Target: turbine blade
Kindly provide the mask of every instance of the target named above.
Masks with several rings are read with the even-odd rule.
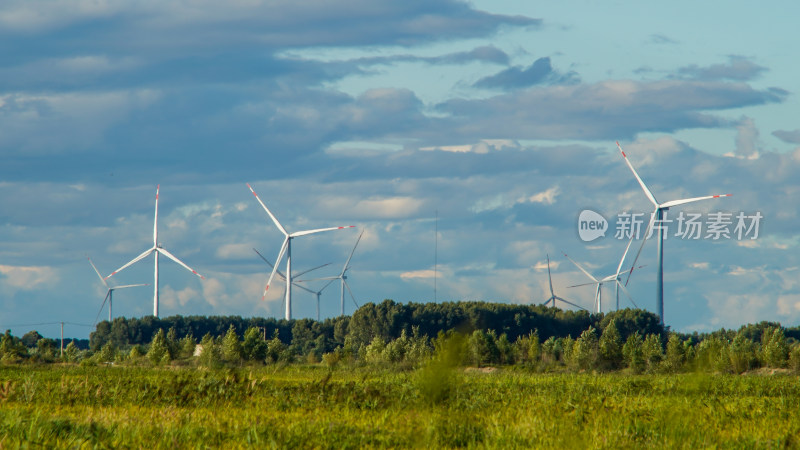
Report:
[[[713,195],[693,198],[677,200],[669,201],[660,206],[663,208],[668,208],[670,207],[684,204],[703,200],[719,198],[732,196],[732,194],[722,194],[718,195]]]
[[[316,295],[316,292],[303,286],[293,282],[292,284],[296,287],[309,293]]]
[[[158,207],[159,191],[160,185],[161,184],[157,185],[155,205],[154,226],[153,239],[154,247],[158,247],[158,241],[157,243],[158,238],[157,233],[158,225],[157,227],[158,221]]]
[[[349,228],[355,228],[354,224],[349,226],[343,226],[326,228],[320,229],[301,231],[290,234],[289,236],[293,238],[317,233],[322,232],[344,229]]]
[[[323,277],[310,279],[296,280],[296,282],[301,283],[329,280],[333,281],[339,279],[341,279],[341,276],[331,276],[329,277]]]
[[[94,323],[95,327],[97,323],[100,315],[113,289],[108,289],[108,290],[105,297],[103,302],[97,314]]]
[[[568,286],[567,287],[567,288],[582,287],[582,286],[595,285],[602,283],[603,282],[589,282],[585,283]]]
[[[551,293],[552,298],[556,297],[555,296],[553,288],[551,275],[550,266],[549,254],[547,254],[547,266],[548,272],[549,286]]]
[[[316,267],[300,272],[292,276],[295,277],[299,277],[303,275],[316,270],[327,266],[331,264],[332,263],[325,263],[327,264],[320,265]]]
[[[645,184],[638,174],[622,149],[618,141],[616,143],[625,161],[625,162],[632,172],[643,190],[648,198],[654,206],[660,206],[652,193]]]
[[[206,278],[200,274],[196,271],[184,263],[164,248],[157,248],[156,250],[169,258],[202,279]]]
[[[638,309],[639,309],[638,305],[637,305],[628,291],[624,285],[617,280],[617,285],[621,288],[623,292],[629,299],[634,306]]]
[[[274,265],[270,262],[259,252],[254,248],[253,249],[264,262],[269,265],[270,268],[274,268]],[[285,280],[285,277],[283,273],[279,270],[276,273],[280,278]]]
[[[642,243],[637,253],[626,280],[625,285],[627,286],[630,280],[633,271],[636,266],[636,264],[646,242],[656,216],[656,212],[659,210],[657,206],[652,214],[645,233],[642,240]]]
[[[97,274],[101,281],[107,289],[109,287],[107,283],[96,267],[93,263],[91,259],[88,256],[87,258],[94,270]]]
[[[562,252],[567,259],[569,260],[579,269],[586,275],[591,279],[596,282],[600,282],[598,280],[582,267],[576,262],[570,258],[567,254]]]
[[[274,263],[272,272],[267,282],[266,286],[262,295],[262,300],[264,300],[266,296],[267,292],[276,273],[278,265],[279,265],[288,247],[289,237],[287,236],[284,241],[282,245],[278,256],[275,263]]]
[[[115,290],[128,288],[145,286],[149,286],[149,284],[131,284],[133,285],[128,285],[116,286],[113,288],[111,288],[111,290]]]
[[[353,302],[356,307],[357,310],[359,307],[358,303],[357,303],[350,287],[349,286],[349,285],[344,279],[342,280],[350,295]]]
[[[267,207],[253,189],[248,183],[247,185],[257,200],[268,214],[276,226],[284,235],[288,236],[288,232],[285,229]]]
[[[586,311],[588,311],[589,310],[581,306],[566,300],[560,297],[554,297],[554,299],[558,299],[559,300],[570,305]],[[555,307],[555,300],[553,302]]]
[[[362,230],[358,237],[358,238],[344,266],[343,265],[342,276],[348,270],[349,266],[349,264],[360,241],[364,233],[364,230]]]
[[[336,278],[334,278],[330,280],[329,279],[328,283],[324,284],[323,287],[316,293],[320,294],[332,283],[334,282]]]
[[[156,246],[147,250],[115,271],[109,275],[105,277],[106,280],[112,276],[118,273],[124,269],[137,262],[144,258],[156,250]]]
[[[628,252],[635,236],[635,235],[632,230],[631,233],[631,237],[621,258],[617,269],[617,274],[620,272],[625,259]]]

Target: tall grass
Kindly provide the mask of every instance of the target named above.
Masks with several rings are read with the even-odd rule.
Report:
[[[405,447],[538,447],[557,448],[722,447],[767,448],[800,446],[800,423],[795,416],[800,407],[800,384],[797,376],[669,375],[575,374],[539,374],[523,371],[467,372],[451,366],[430,364],[415,371],[344,367],[333,370],[318,365],[210,370],[134,367],[20,366],[0,367],[0,447],[217,447],[234,448],[255,446],[321,448]]]

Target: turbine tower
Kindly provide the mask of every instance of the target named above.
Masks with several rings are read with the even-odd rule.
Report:
[[[153,315],[158,318],[159,312],[159,254],[163,254],[167,257],[202,279],[206,278],[200,274],[177,258],[158,243],[158,207],[159,189],[160,185],[157,185],[156,194],[154,223],[153,240],[153,246],[106,277],[107,279],[135,263],[154,253],[154,296]]]
[[[733,194],[724,194],[668,201],[660,204],[646,185],[636,171],[618,142],[616,142],[617,146],[623,157],[625,162],[632,172],[648,199],[654,206],[654,210],[652,214],[644,237],[628,276],[628,281],[636,264],[655,220],[660,224],[663,219],[663,213],[671,207],[703,200],[730,196]],[[664,227],[659,225],[658,234],[657,257],[658,262],[657,281],[657,305],[658,313],[662,325],[664,325],[663,306],[663,237]]]
[[[620,260],[617,267],[616,273],[607,276],[601,279],[596,278],[565,253],[564,256],[568,259],[580,270],[588,277],[592,280],[592,282],[569,286],[569,288],[591,285],[596,285],[595,304],[597,313],[602,313],[602,284],[614,281],[615,285],[616,309],[619,310],[619,291],[620,287],[630,300],[633,305],[638,308],[626,288],[621,282],[621,275],[629,271],[621,269],[633,240],[634,236],[633,233]]]
[[[248,183],[247,186],[264,209],[279,230],[283,233],[285,237],[277,258],[274,264],[273,270],[268,280],[261,299],[265,299],[267,292],[276,273],[278,267],[285,253],[287,257],[285,275],[286,280],[285,303],[285,320],[291,320],[291,290],[292,284],[291,257],[291,243],[294,238],[326,231],[337,230],[348,228],[352,228],[355,226],[344,226],[302,231],[292,233],[288,233],[263,202]]]
[[[90,263],[94,270],[97,274],[100,280],[106,288],[107,292],[96,317],[95,324],[107,301],[109,306],[108,311],[108,319],[110,323],[112,319],[113,297],[113,291],[119,289],[129,288],[134,287],[147,286],[147,284],[138,284],[118,286],[111,287],[106,281],[100,273],[89,257],[87,257]]]
[[[549,254],[547,254],[547,258],[548,276],[549,284],[551,295],[551,297],[541,304],[545,306],[552,301],[552,306],[555,307],[556,305],[556,300],[559,300],[563,302],[583,310],[587,309],[583,307],[566,300],[565,299],[554,294],[550,269],[550,265]]]

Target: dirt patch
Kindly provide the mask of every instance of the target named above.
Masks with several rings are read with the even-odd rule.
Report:
[[[756,369],[745,372],[741,375],[750,376],[775,376],[773,375],[786,376],[793,374],[792,370],[783,368],[770,368],[764,367],[762,368]]]
[[[480,367],[482,368],[474,367],[468,367],[464,369],[464,372],[469,373],[493,373],[499,370],[495,367]]]

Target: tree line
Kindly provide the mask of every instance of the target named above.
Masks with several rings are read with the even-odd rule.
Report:
[[[380,303],[367,303],[352,315],[317,321],[306,319],[288,321],[269,318],[243,318],[236,316],[176,316],[165,318],[116,319],[100,322],[90,337],[88,349],[83,350],[70,342],[62,357],[51,339],[42,338],[35,331],[17,339],[7,331],[0,342],[0,360],[5,362],[60,361],[87,363],[188,364],[213,366],[302,362],[335,364],[391,364],[411,367],[419,365],[444,348],[450,348],[455,363],[463,366],[522,365],[545,371],[625,370],[632,373],[653,372],[674,372],[700,368],[721,372],[739,373],[760,367],[800,370],[800,328],[786,328],[771,322],[746,325],[737,330],[721,330],[711,333],[678,334],[662,326],[656,315],[646,311],[629,309],[603,314],[564,310],[538,305],[516,305],[484,302],[402,303],[386,300]]]

